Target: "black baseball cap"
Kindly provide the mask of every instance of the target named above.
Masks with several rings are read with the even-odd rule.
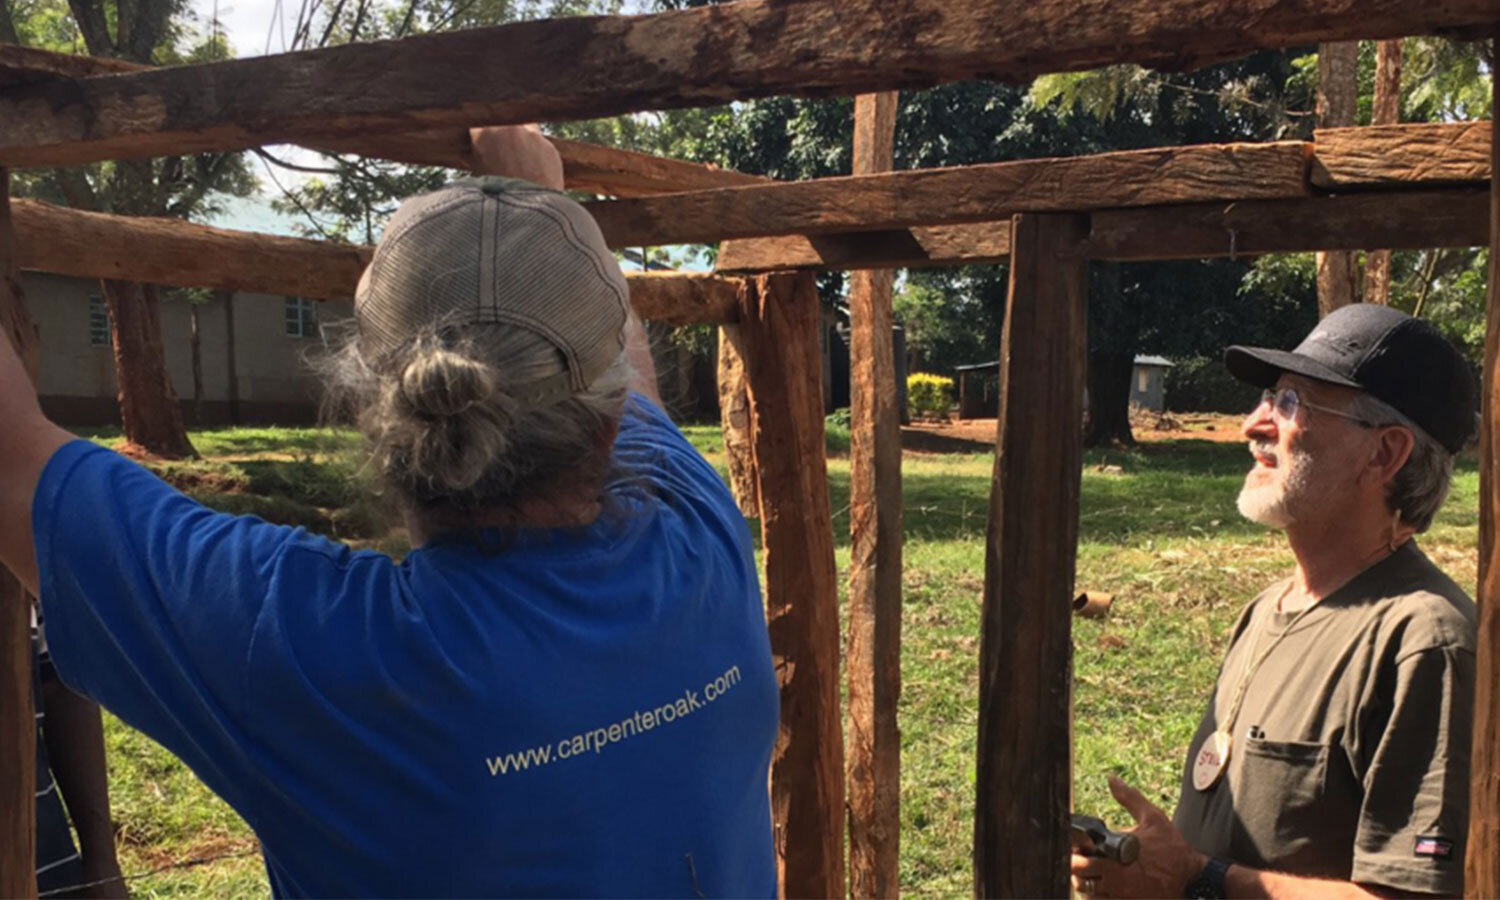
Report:
[[[1238,380],[1270,389],[1283,372],[1365,391],[1405,415],[1452,453],[1457,453],[1476,429],[1476,390],[1471,370],[1459,350],[1429,323],[1383,305],[1355,303],[1332,312],[1292,351],[1231,345],[1225,352],[1225,365]]]

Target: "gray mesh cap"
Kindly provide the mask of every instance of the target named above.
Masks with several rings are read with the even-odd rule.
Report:
[[[577,203],[557,191],[516,179],[490,177],[464,181],[406,200],[391,218],[355,293],[355,309],[360,353],[376,368],[424,327],[505,324],[536,332],[554,345],[567,361],[567,371],[552,379],[518,388],[516,396],[528,406],[548,405],[587,388],[621,356],[628,305],[628,286],[594,219]]]

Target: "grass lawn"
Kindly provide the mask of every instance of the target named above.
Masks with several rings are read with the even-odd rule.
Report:
[[[1077,586],[1116,594],[1110,619],[1075,621],[1075,793],[1077,809],[1126,825],[1103,785],[1105,774],[1119,774],[1171,811],[1184,752],[1213,681],[1229,628],[1243,603],[1292,564],[1281,539],[1238,518],[1233,503],[1248,461],[1243,444],[1182,440],[1143,445],[1138,451],[1087,455],[1083,481]],[[902,892],[912,895],[969,896],[980,606],[991,457],[987,454],[908,454],[904,463],[905,527],[905,596],[902,657]],[[185,859],[225,857],[132,880],[134,896],[264,896],[268,892],[254,841],[244,824],[165,751],[111,718],[106,719],[112,793],[126,874],[145,872]],[[347,452],[356,445],[352,436],[301,429],[237,429],[196,432],[192,438],[207,460],[161,467],[163,476],[218,508],[263,515],[400,554],[406,546],[400,534],[386,534],[375,506],[361,496]],[[1478,481],[1473,456],[1461,460],[1453,494],[1422,546],[1462,585],[1471,591],[1475,582]],[[829,465],[839,566],[847,571],[849,461],[834,457]],[[722,446],[716,427],[685,428],[695,445],[723,470]]]

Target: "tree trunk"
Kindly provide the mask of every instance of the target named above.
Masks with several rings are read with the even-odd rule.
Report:
[[[1084,443],[1087,448],[1113,445],[1129,447],[1135,444],[1129,418],[1130,381],[1134,368],[1134,352],[1090,350],[1087,375],[1089,407],[1088,423]]]
[[[193,385],[192,410],[192,422],[195,427],[201,427],[203,423],[202,406],[203,390],[203,376],[200,323],[200,303],[190,301],[191,358]]]
[[[196,456],[185,429],[183,418],[166,367],[155,288],[146,285],[108,280],[102,282],[110,319],[122,429],[128,445],[168,459]],[[153,52],[165,32],[173,8],[162,0],[146,0],[120,7],[113,38],[110,33],[102,4],[72,0],[68,4],[90,55],[125,59],[149,66]],[[70,205],[98,212],[108,205],[110,212],[134,215],[166,216],[166,192],[159,187],[151,160],[117,161],[112,175],[94,185],[78,170],[57,170],[57,179],[64,188]]]
[[[196,457],[196,452],[187,436],[182,416],[166,365],[160,327],[159,304],[154,287],[133,282],[102,280],[102,285],[108,311],[114,351],[122,425],[127,444],[163,458]]]
[[[225,360],[227,379],[228,417],[230,425],[240,425],[241,418],[236,353],[236,344],[234,320],[234,291],[222,291],[225,308],[226,340],[226,356]]]
[[[15,28],[9,0],[0,0],[0,42],[19,44],[20,40]]]
[[[159,302],[155,287],[139,283],[103,281],[115,353],[117,385],[125,441],[161,458],[196,457],[186,432],[178,401],[167,369],[160,323]],[[120,162],[112,186],[116,211],[132,214],[161,215],[165,213],[150,164]]]
[[[1358,42],[1323,43],[1319,47],[1319,81],[1317,101],[1318,125],[1324,128],[1354,125],[1357,94]],[[1356,301],[1356,256],[1351,251],[1316,253],[1317,288],[1320,317]]]
[[[1372,121],[1373,125],[1398,124],[1400,117],[1402,54],[1402,39],[1378,41]],[[1385,305],[1389,304],[1390,277],[1392,256],[1390,250],[1379,249],[1369,251],[1366,256],[1366,269],[1363,296],[1364,302]]]

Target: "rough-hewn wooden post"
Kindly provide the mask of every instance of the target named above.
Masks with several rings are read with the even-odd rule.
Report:
[[[1354,126],[1357,94],[1358,41],[1319,44],[1318,69],[1317,115],[1319,127]],[[1356,301],[1357,266],[1355,253],[1343,251],[1316,252],[1317,286],[1320,318],[1333,310]]]
[[[902,576],[901,441],[892,341],[892,270],[862,270],[851,273],[850,478],[851,554],[846,667],[848,672],[847,787],[849,802],[849,893],[852,898],[886,898],[898,895],[900,754],[897,706],[900,689],[900,641]],[[871,174],[891,169],[898,93],[858,95],[855,102],[853,175]]]
[[[1500,529],[1500,428],[1500,78],[1496,78],[1492,152],[1487,329],[1484,355],[1480,434],[1480,515],[1478,596],[1479,618],[1474,729],[1471,762],[1471,794],[1464,895],[1471,898],[1500,898]],[[1500,30],[1496,30],[1495,48],[1500,51]]]
[[[739,327],[733,324],[720,326],[718,331],[717,366],[717,382],[722,436],[729,484],[741,514],[748,518],[759,517],[757,486],[745,371]]]
[[[1403,59],[1403,39],[1377,41],[1375,81],[1371,125],[1396,124],[1400,121],[1401,75]],[[1364,288],[1362,294],[1363,302],[1388,305],[1392,252],[1387,249],[1374,249],[1366,253]]]
[[[35,761],[36,729],[34,717],[29,636],[29,600],[19,581],[6,569],[0,566],[0,897],[35,897]],[[9,171],[0,167],[0,326],[22,355],[33,381],[36,374],[36,333],[21,296],[9,200]]]
[[[1088,216],[1073,214],[1038,214],[1013,217],[1009,298],[1000,351],[1000,406],[987,538],[980,660],[974,891],[977,897],[1065,897],[1069,896],[1067,820],[1072,790],[1069,735],[1071,623],[1081,469],[1081,425],[1086,349],[1086,265],[1081,246],[1088,233]]]
[[[743,292],[739,325],[746,375],[765,558],[765,584],[770,641],[781,687],[781,723],[772,767],[772,799],[779,869],[785,898],[832,898],[844,895],[843,836],[844,806],[842,741],[838,686],[839,634],[836,575],[826,464],[818,353],[819,301],[813,274],[776,273],[754,277]]]

